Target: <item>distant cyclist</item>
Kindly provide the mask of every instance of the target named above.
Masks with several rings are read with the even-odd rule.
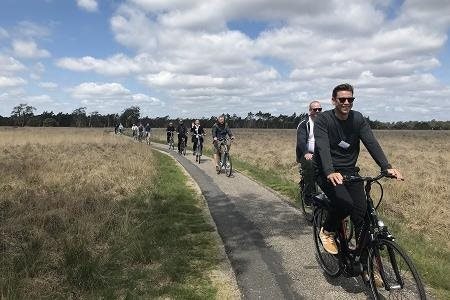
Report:
[[[167,144],[171,143],[170,142],[170,138],[172,137],[173,138],[174,133],[176,130],[172,122],[169,122],[169,123],[166,130],[167,134]]]
[[[313,132],[314,126],[314,121],[316,117],[322,110],[321,106],[319,101],[312,101],[309,105],[309,110],[308,117],[300,122],[297,128],[297,136],[296,155],[297,161],[300,165],[301,174],[305,183],[305,203],[310,204],[312,195],[316,192],[314,178],[313,157],[315,141]]]
[[[205,134],[205,132],[203,126],[200,125],[200,122],[197,118],[194,123],[192,125],[191,130],[193,146],[193,155],[196,155],[195,151],[196,151],[198,143],[200,143],[200,152],[202,151],[203,145],[203,137]],[[197,138],[198,135],[198,140]]]
[[[178,134],[178,150],[180,153],[181,149],[180,147],[181,145],[182,138],[184,138],[185,143],[184,147],[186,147],[187,143],[187,129],[185,125],[184,126],[184,122],[181,118],[180,120],[176,130]]]
[[[148,137],[150,135],[151,131],[151,127],[149,123],[147,123],[144,129],[145,131],[145,137]]]
[[[144,128],[144,136],[147,144],[150,144],[150,140],[151,128],[149,123],[147,123]]]
[[[228,126],[225,122],[225,118],[224,115],[220,115],[217,120],[217,122],[213,125],[212,129],[212,133],[214,148],[214,158],[216,170],[220,170],[219,163],[220,143],[222,143],[228,136],[231,140],[235,139],[231,131]],[[231,145],[231,141],[229,140],[228,139],[227,144],[227,145],[230,150]]]
[[[134,139],[137,139],[138,138],[137,134],[138,136],[138,128],[134,123],[131,128],[132,130],[132,135]]]
[[[139,123],[138,130],[138,137],[139,141],[142,141],[144,134],[144,125],[143,127],[142,123]]]

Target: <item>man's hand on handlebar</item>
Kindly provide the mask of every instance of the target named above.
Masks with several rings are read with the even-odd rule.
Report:
[[[327,179],[335,186],[339,184],[343,184],[343,177],[340,173],[334,172],[336,173],[332,173],[327,176]]]
[[[386,172],[390,175],[391,175],[397,179],[398,180],[404,180],[404,179],[401,173],[398,169],[393,168],[391,169],[387,169]]]
[[[304,156],[306,160],[312,160],[313,158],[313,154],[312,153],[308,153],[304,155]]]

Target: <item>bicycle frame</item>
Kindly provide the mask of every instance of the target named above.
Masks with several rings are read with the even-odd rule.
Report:
[[[195,134],[195,138],[197,139],[197,146],[195,150],[196,151],[196,155],[200,155],[202,147],[201,147],[203,143],[201,139],[203,135],[199,134]]]
[[[385,174],[381,174],[374,178],[366,177],[352,176],[344,177],[344,182],[352,182],[365,181],[366,183],[364,187],[367,205],[364,222],[359,239],[355,250],[349,249],[348,241],[346,237],[346,233],[344,223],[346,219],[342,220],[337,233],[340,246],[339,256],[339,260],[342,268],[345,273],[350,276],[356,276],[361,274],[363,270],[362,262],[360,260],[369,249],[377,246],[377,242],[382,238],[394,241],[394,237],[389,232],[387,228],[384,224],[378,217],[376,209],[382,200],[383,192],[381,194],[380,200],[376,208],[370,194],[373,182],[379,184],[378,180],[387,175]],[[380,270],[383,280],[383,272]],[[381,186],[381,191],[383,190]]]

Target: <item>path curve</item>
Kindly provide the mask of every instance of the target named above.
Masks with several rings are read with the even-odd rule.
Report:
[[[360,279],[350,278],[327,279],[316,262],[311,227],[306,223],[300,211],[289,205],[277,195],[242,174],[235,172],[233,176],[229,178],[223,174],[219,175],[215,174],[214,166],[210,158],[202,157],[202,164],[197,164],[193,155],[189,150],[185,157],[180,155],[175,151],[168,151],[166,146],[158,144],[152,144],[154,148],[168,152],[180,163],[198,184],[205,198],[233,268],[242,296],[246,299],[368,299],[367,289]]]

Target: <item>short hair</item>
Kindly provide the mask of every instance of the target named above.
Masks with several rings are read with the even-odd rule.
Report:
[[[311,106],[313,103],[317,103],[320,104],[320,101],[316,100],[315,100],[311,102],[310,103],[308,107],[310,111],[311,110]]]
[[[336,97],[338,92],[341,91],[350,91],[353,95],[353,89],[352,85],[348,84],[349,83],[345,83],[337,86],[333,89],[332,96],[334,98]]]

